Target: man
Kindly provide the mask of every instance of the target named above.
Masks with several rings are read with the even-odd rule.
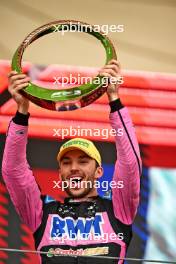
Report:
[[[46,200],[42,197],[38,186],[26,160],[26,151],[29,111],[29,101],[18,92],[28,85],[29,78],[22,74],[11,72],[9,75],[9,91],[17,104],[17,113],[10,123],[8,130],[3,159],[3,176],[12,200],[18,213],[23,221],[28,225],[34,235],[36,250],[48,252],[48,254],[41,254],[40,263],[77,263],[81,264],[88,263],[123,263],[123,260],[118,260],[117,257],[124,258],[132,236],[131,226],[135,217],[139,201],[139,192],[141,168],[141,162],[139,149],[133,125],[127,109],[122,104],[119,98],[118,90],[118,86],[111,83],[108,85],[107,92],[110,108],[110,123],[115,130],[122,129],[124,135],[115,137],[117,152],[117,160],[114,173],[113,180],[116,184],[116,188],[112,186],[112,201],[99,197],[97,191],[95,183],[103,174],[103,169],[101,165],[101,157],[99,152],[93,143],[87,140],[78,138],[70,140],[63,145],[60,150],[57,157],[59,164],[59,173],[64,183],[67,183],[65,190],[69,196],[65,200],[63,204],[56,201],[52,201],[46,204]],[[120,68],[117,60],[113,60],[101,70],[100,75],[111,78],[114,77],[118,78],[120,73]],[[118,182],[124,183],[119,189]]]

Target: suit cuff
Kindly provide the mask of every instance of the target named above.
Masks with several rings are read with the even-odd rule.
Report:
[[[109,103],[111,111],[110,112],[112,113],[121,109],[125,107],[124,106],[120,100],[120,98],[117,99]]]
[[[13,120],[14,123],[19,125],[28,126],[28,121],[30,114],[31,113],[25,114],[23,114],[17,111],[15,116],[14,116],[12,120]]]

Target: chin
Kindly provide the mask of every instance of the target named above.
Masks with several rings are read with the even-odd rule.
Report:
[[[89,189],[82,190],[82,189],[77,190],[67,189],[66,191],[69,196],[76,198],[82,198],[86,196],[90,191]]]

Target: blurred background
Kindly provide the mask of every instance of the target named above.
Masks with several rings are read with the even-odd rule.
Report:
[[[141,179],[141,200],[136,219],[133,226],[134,236],[128,252],[128,257],[176,261],[176,215],[175,211],[176,167],[176,53],[176,36],[175,32],[176,24],[176,0],[109,0],[69,1],[43,0],[34,1],[0,0],[0,106],[1,160],[5,142],[5,135],[9,122],[16,111],[16,107],[7,90],[8,85],[7,74],[10,70],[10,61],[17,47],[30,32],[42,25],[55,20],[66,19],[74,19],[96,25],[124,25],[124,31],[117,33],[112,32],[108,34],[116,49],[117,55],[122,67],[122,73],[124,77],[124,83],[120,89],[121,101],[128,107],[135,126],[143,162],[143,171]],[[27,156],[37,181],[42,189],[42,193],[60,200],[64,199],[64,193],[57,193],[52,190],[52,181],[58,177],[57,166],[55,159],[56,154],[63,140],[59,138],[53,137],[53,128],[70,127],[69,126],[93,129],[97,127],[110,129],[108,118],[109,108],[105,94],[101,98],[86,108],[70,112],[55,112],[43,109],[33,104],[30,107],[30,121],[28,151]],[[23,71],[39,84],[52,87],[53,72],[59,74],[79,73],[83,76],[104,65],[105,61],[105,53],[103,47],[98,40],[87,34],[81,33],[65,33],[63,37],[57,32],[41,38],[30,45],[23,54]],[[0,181],[0,247],[33,249],[34,245],[31,232],[20,220],[12,204],[1,176]],[[105,171],[104,178],[111,180],[116,156],[113,137],[106,139],[89,136],[101,151]],[[36,257],[30,254],[17,255],[0,252],[0,264],[22,263],[26,264],[37,263]],[[111,190],[105,193],[101,189],[99,194],[111,200]]]

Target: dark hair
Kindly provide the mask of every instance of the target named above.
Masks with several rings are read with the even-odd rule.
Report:
[[[96,168],[96,169],[100,166],[96,160],[95,159],[96,165],[95,164]]]

